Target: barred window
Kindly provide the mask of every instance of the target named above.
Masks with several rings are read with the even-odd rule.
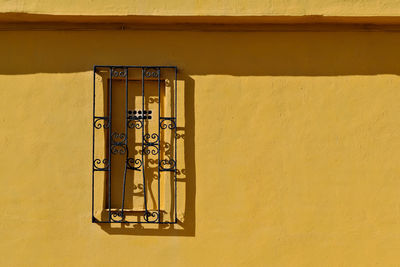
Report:
[[[161,66],[95,66],[93,79],[93,147],[92,196],[92,221],[98,223],[111,223],[116,222],[173,224],[178,223],[177,206],[177,140],[180,136],[177,132],[177,67]]]

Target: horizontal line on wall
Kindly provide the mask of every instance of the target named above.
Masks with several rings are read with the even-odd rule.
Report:
[[[257,15],[251,16],[210,16],[206,15],[194,16],[160,16],[138,15],[123,15],[118,16],[114,15],[60,15],[38,14],[16,13],[0,13],[0,22],[17,23],[22,22],[26,23],[33,22],[48,22],[55,23],[59,22],[80,23],[102,23],[143,24],[232,24],[292,24],[315,23],[333,23],[356,24],[396,24],[400,25],[400,16],[331,16],[315,15],[293,16],[282,16],[278,15],[262,16]]]
[[[387,25],[365,24],[234,24],[173,24],[129,24],[109,23],[105,24],[99,23],[18,23],[0,23],[0,31],[55,31],[59,30],[64,31],[91,31],[124,30],[142,30],[165,31],[249,31],[294,32],[308,31],[313,32],[328,32],[359,31],[386,31],[395,32],[400,31],[400,25]]]
[[[76,31],[99,30],[159,30],[210,31],[400,31],[400,17],[396,16],[390,17],[377,16],[363,17],[351,17],[317,16],[313,15],[309,16],[87,16],[65,15],[19,14],[21,13],[4,13],[0,15],[0,30],[4,31],[27,30],[55,30]]]

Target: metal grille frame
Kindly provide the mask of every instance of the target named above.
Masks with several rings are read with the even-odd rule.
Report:
[[[92,153],[92,223],[133,223],[172,224],[178,224],[177,213],[177,103],[177,80],[178,68],[175,66],[146,66],[124,65],[94,65],[93,70],[93,128]],[[158,112],[157,116],[158,124],[158,133],[147,133],[145,130],[145,118],[143,115],[141,119],[133,119],[128,114],[128,91],[129,71],[133,69],[141,71],[142,114],[144,114],[145,106],[145,84],[146,78],[156,79],[158,87]],[[126,171],[141,171],[143,175],[144,209],[142,217],[144,221],[129,221],[125,220],[124,202],[125,198]],[[120,133],[112,132],[112,82],[115,77],[125,79],[125,133]],[[116,211],[112,210],[111,205],[111,165],[112,155],[117,153],[126,154],[123,182],[122,201],[121,209]],[[145,155],[150,153],[154,155],[158,154],[157,170],[159,178],[157,182],[158,194],[157,204],[158,210],[154,211],[149,210],[147,206],[145,166]],[[161,221],[160,180],[160,172],[172,172],[174,185],[173,200],[174,203],[173,220],[169,221]],[[160,96],[161,72],[166,69],[171,70],[174,74],[174,95],[173,116],[166,117],[162,117],[160,113],[160,107],[161,103]],[[95,191],[95,172],[103,172],[107,173],[108,184],[106,193],[108,202],[107,206],[108,214],[108,220],[100,220],[95,217],[94,213]],[[108,111],[108,115],[100,116],[96,116],[96,71],[100,68],[109,70],[108,99],[107,98]],[[142,144],[141,157],[135,159],[129,157],[128,146],[128,128],[141,129],[142,135]],[[165,160],[161,160],[160,156],[161,132],[167,130],[172,131],[172,135],[174,140],[174,159]],[[107,151],[108,155],[104,159],[95,158],[95,131],[103,128],[108,131]]]

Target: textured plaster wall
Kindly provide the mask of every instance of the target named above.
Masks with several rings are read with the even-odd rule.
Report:
[[[400,234],[399,160],[400,156],[400,64],[400,33],[349,33],[183,32],[130,31],[48,32],[1,32],[0,99],[0,215],[0,265],[8,266],[177,266],[397,266],[399,262]],[[187,82],[192,98],[189,104],[192,111],[191,126],[187,133],[189,154],[194,162],[188,179],[195,179],[195,190],[189,192],[197,204],[188,207],[195,213],[192,232],[186,236],[170,235],[163,231],[156,231],[149,235],[141,231],[108,231],[91,222],[90,211],[92,108],[92,64],[162,64],[177,65],[180,69],[179,78]]]
[[[42,14],[65,15],[166,15],[170,16],[177,15],[230,15],[234,16],[253,15],[265,15],[294,16],[313,15],[336,16],[398,16],[400,13],[400,0],[364,0],[360,1],[352,0],[328,0],[324,1],[316,0],[270,0],[266,1],[260,0],[177,0],[173,1],[157,0],[151,1],[125,0],[121,0],[117,2],[104,0],[53,0],[0,0],[0,12],[7,12],[30,13]]]

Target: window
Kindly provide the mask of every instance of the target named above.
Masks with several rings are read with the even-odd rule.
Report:
[[[177,223],[177,136],[177,68],[165,66],[95,66],[93,81],[93,160],[92,183],[92,221],[98,223],[111,223],[115,222],[172,224]]]

